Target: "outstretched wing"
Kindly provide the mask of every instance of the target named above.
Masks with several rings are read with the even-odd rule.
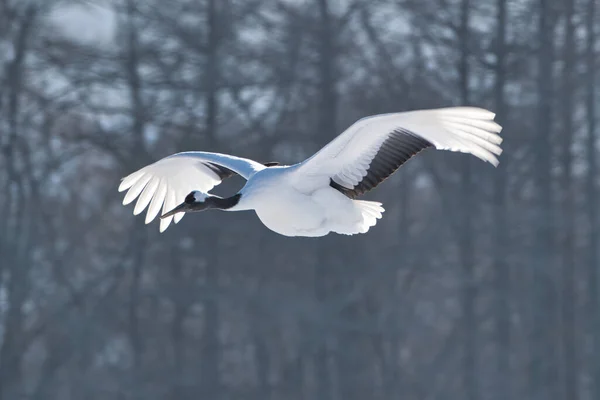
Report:
[[[136,216],[148,208],[145,220],[146,224],[155,219],[162,207],[162,214],[172,209],[184,200],[185,196],[193,190],[197,190],[207,193],[224,179],[236,173],[246,179],[266,166],[251,160],[223,154],[203,152],[183,152],[166,157],[135,172],[124,178],[118,188],[119,192],[127,191],[123,201],[124,206],[137,199],[137,201],[133,212]],[[173,220],[177,224],[183,217],[185,213],[178,213],[160,220],[160,232],[164,232]]]
[[[496,166],[498,165],[498,157],[502,152],[500,146],[502,139],[498,134],[502,128],[494,120],[495,114],[484,109],[468,107],[453,107],[437,109],[378,115],[361,119],[354,124],[310,158],[298,165],[294,174],[296,186],[301,189],[310,190],[329,181],[330,185],[352,198],[356,197],[374,188],[398,169],[402,164],[422,150],[431,147],[438,149],[469,153]]]

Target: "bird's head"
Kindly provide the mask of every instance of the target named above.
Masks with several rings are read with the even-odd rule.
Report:
[[[161,214],[161,218],[165,218],[171,216],[180,212],[196,212],[203,211],[207,209],[214,208],[214,204],[211,200],[214,196],[195,190],[188,194],[185,198],[184,202],[179,205],[178,206],[162,215]]]

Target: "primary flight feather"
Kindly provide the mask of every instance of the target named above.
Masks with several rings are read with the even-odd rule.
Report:
[[[323,236],[331,232],[349,235],[367,232],[381,217],[384,210],[379,202],[356,200],[357,197],[374,188],[398,169],[402,164],[422,150],[429,148],[469,153],[497,167],[501,152],[501,126],[494,122],[495,114],[484,109],[471,107],[453,107],[378,115],[360,119],[311,157],[297,164],[282,166],[275,163],[262,164],[252,160],[224,154],[205,152],[182,152],[162,159],[137,171],[122,179],[119,191],[127,191],[122,204],[127,205],[137,199],[133,214],[138,215],[147,208],[146,223],[152,222],[161,212],[160,231],[164,232],[172,221],[178,223],[185,213],[214,209],[231,211],[254,210],[266,227],[284,236]],[[247,180],[246,185],[234,196],[223,198],[209,194],[211,189],[233,174],[238,174]]]

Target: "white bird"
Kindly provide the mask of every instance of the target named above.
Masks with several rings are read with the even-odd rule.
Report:
[[[332,232],[349,235],[367,232],[382,216],[384,210],[379,202],[356,200],[355,198],[374,188],[398,169],[402,164],[422,150],[431,148],[469,153],[497,167],[502,139],[498,134],[502,128],[494,120],[495,114],[482,108],[464,107],[444,108],[377,115],[361,119],[307,160],[293,165],[263,164],[252,160],[224,154],[205,152],[184,152],[171,155],[141,169],[122,179],[119,191],[127,191],[122,204],[126,205],[138,198],[133,212],[135,216],[148,208],[145,223],[155,219],[161,209],[160,232],[164,232],[173,220],[177,224],[186,213],[214,209],[230,211],[254,210],[266,227],[281,235],[317,237]],[[233,174],[238,174],[247,180],[245,186],[232,197],[222,198],[208,193],[212,188]]]

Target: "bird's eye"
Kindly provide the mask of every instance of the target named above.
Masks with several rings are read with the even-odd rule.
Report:
[[[195,201],[194,193],[191,193],[187,195],[185,199],[185,203],[190,204],[194,203]]]

